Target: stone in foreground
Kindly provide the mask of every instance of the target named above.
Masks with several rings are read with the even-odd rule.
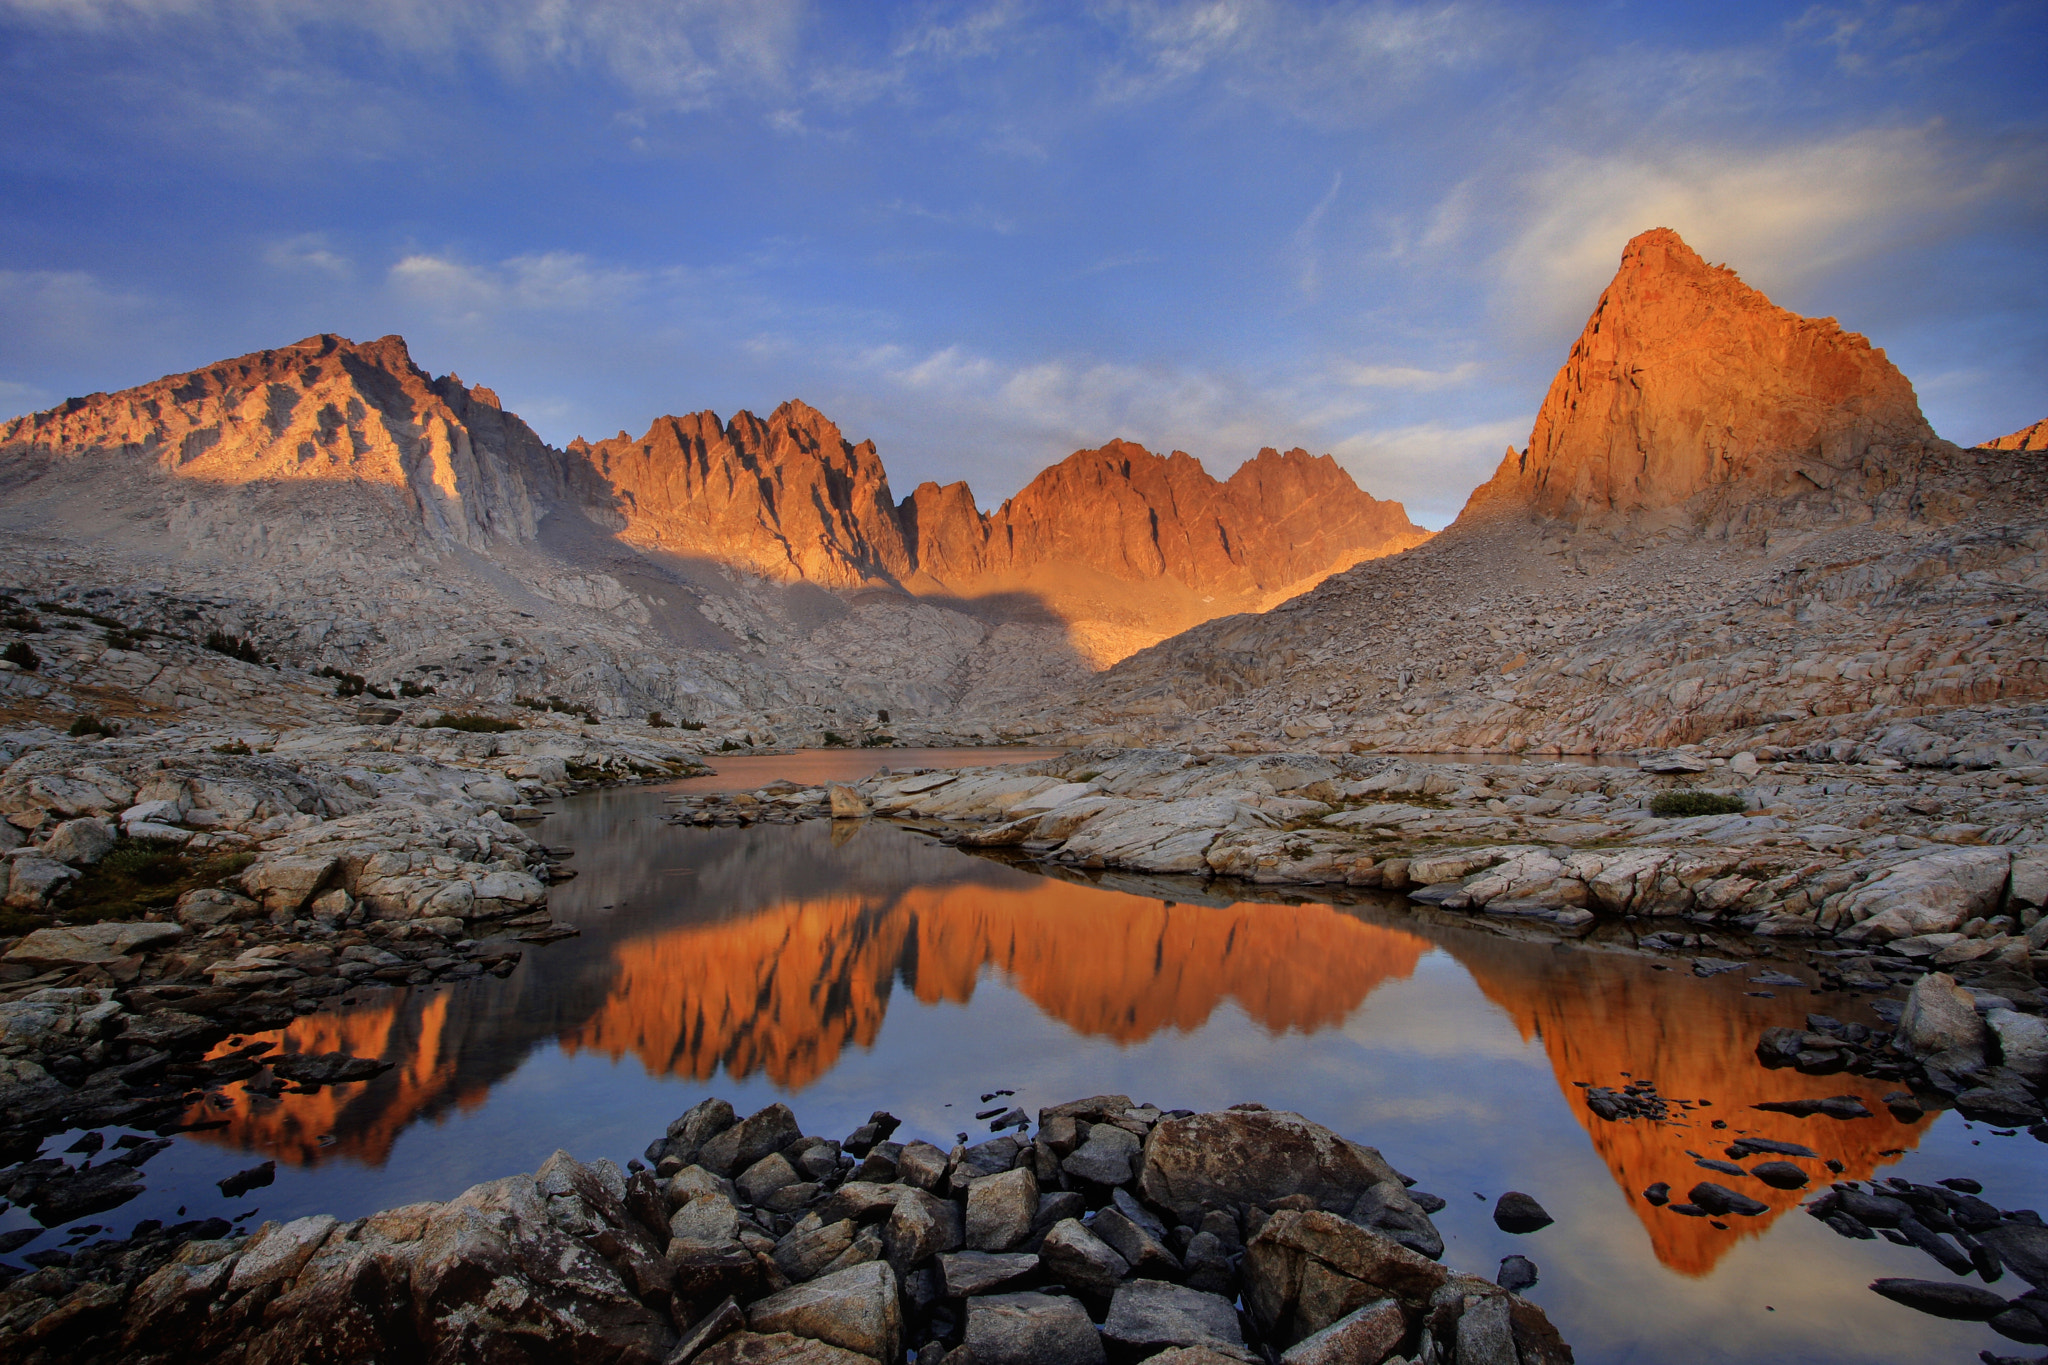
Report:
[[[1245,1346],[1234,1305],[1222,1296],[1153,1280],[1135,1279],[1116,1290],[1103,1330],[1106,1338],[1134,1354],[1148,1354],[1164,1348],[1199,1346],[1234,1355],[1245,1355]]]
[[[968,1305],[965,1344],[975,1365],[1105,1365],[1106,1355],[1101,1337],[1078,1300],[1037,1293],[1019,1293],[975,1298]]]
[[[896,1274],[885,1261],[874,1261],[842,1270],[773,1294],[747,1308],[748,1326],[761,1333],[791,1332],[882,1360],[897,1360],[902,1326]]]
[[[2005,1311],[2008,1305],[2003,1297],[1989,1290],[1958,1282],[1941,1282],[1904,1278],[1881,1278],[1870,1284],[1872,1290],[1896,1302],[1934,1316],[1967,1321],[1987,1321]]]

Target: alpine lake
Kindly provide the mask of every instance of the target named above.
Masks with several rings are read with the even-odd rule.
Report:
[[[1413,905],[1398,895],[1101,874],[969,853],[881,819],[696,829],[663,820],[669,793],[854,779],[879,770],[1032,761],[1046,750],[825,751],[721,760],[717,778],[588,792],[563,801],[535,831],[547,846],[573,849],[577,877],[552,888],[552,910],[577,936],[529,949],[511,975],[440,986],[362,988],[276,1032],[230,1039],[377,1058],[394,1065],[370,1080],[272,1096],[221,1086],[189,1118],[200,1124],[146,1164],[147,1192],[118,1209],[42,1235],[16,1255],[125,1231],[138,1219],[223,1216],[242,1227],[319,1212],[351,1218],[538,1166],[554,1150],[625,1163],[698,1099],[723,1095],[743,1114],[783,1099],[809,1134],[843,1135],[883,1108],[903,1119],[897,1140],[980,1141],[990,1130],[975,1114],[1115,1092],[1168,1109],[1215,1109],[1246,1100],[1297,1112],[1372,1147],[1448,1206],[1435,1216],[1452,1267],[1491,1276],[1510,1253],[1533,1259],[1541,1277],[1525,1294],[1544,1308],[1583,1363],[1968,1361],[1980,1353],[2033,1355],[1982,1325],[1927,1316],[1871,1292],[1877,1277],[1947,1277],[1914,1247],[1842,1237],[1799,1207],[1836,1180],[1973,1178],[1999,1209],[2048,1207],[2048,1162],[2034,1137],[1939,1110],[1907,1119],[1883,1102],[1894,1084],[1761,1066],[1754,1045],[1766,1026],[1804,1026],[1809,1011],[1885,1030],[1877,996],[1823,988],[1799,949],[1779,946],[1731,971],[1643,940],[1670,922],[1623,923],[1581,942]],[[1769,1208],[1755,1217],[1685,1217],[1642,1193],[1661,1180],[1680,1198],[1740,1136],[1811,1148],[1806,1189],[1731,1182]],[[1524,1236],[1494,1226],[1494,1200],[1510,1189],[1533,1194],[1556,1222]],[[1759,1111],[1758,1103],[1855,1095],[1867,1117]],[[1588,1105],[1590,1089],[1636,1087],[1649,1112],[1609,1120]],[[274,1182],[230,1200],[216,1183],[265,1160],[277,1163]],[[0,1232],[35,1226],[24,1210],[9,1210]]]

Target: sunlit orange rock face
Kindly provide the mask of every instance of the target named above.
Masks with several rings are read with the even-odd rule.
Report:
[[[780,1086],[798,1090],[830,1071],[845,1044],[872,1045],[899,973],[923,1004],[969,1001],[983,968],[996,967],[1045,1012],[1083,1034],[1136,1043],[1164,1028],[1195,1029],[1228,997],[1267,1029],[1313,1031],[1340,1023],[1381,981],[1410,975],[1427,943],[1410,935],[1369,925],[1324,906],[1235,905],[1224,909],[1176,904],[1049,883],[1025,890],[920,886],[887,901],[835,896],[774,906],[736,923],[687,928],[629,941],[617,948],[618,978],[609,998],[587,1024],[563,1036],[565,1046],[636,1056],[651,1072],[708,1080],[722,1068],[736,1077],[763,1072]]]
[[[1043,471],[995,513],[972,523],[971,505],[930,484],[913,494],[919,538],[941,546],[949,582],[966,582],[984,574],[1023,573],[1048,565],[1085,567],[1126,582],[1169,578],[1198,591],[1238,594],[1274,589],[1422,542],[1429,534],[1410,523],[1400,504],[1381,501],[1362,491],[1331,457],[1265,449],[1221,482],[1183,451],[1161,457],[1132,442],[1114,441],[1099,449],[1080,451]]]
[[[1705,981],[1676,971],[1656,974],[1640,959],[1577,952],[1559,962],[1462,945],[1452,949],[1486,995],[1507,1011],[1526,1039],[1540,1036],[1566,1099],[1645,1227],[1661,1262],[1687,1275],[1706,1275],[1739,1238],[1760,1236],[1774,1220],[1833,1179],[1865,1179],[1917,1144],[1932,1116],[1904,1125],[1891,1117],[1881,1098],[1898,1086],[1842,1074],[1817,1077],[1761,1067],[1753,1050],[1764,1026],[1804,1026],[1806,1011],[1827,1012],[1826,1000],[1797,990],[1771,1001],[1743,1001],[1765,1009],[1733,1009],[1725,998],[1744,989],[1743,973]],[[1814,1179],[1805,1191],[1784,1191],[1699,1168],[1687,1151],[1725,1160],[1725,1146],[1742,1134],[1798,1143],[1844,1164],[1845,1174],[1835,1177],[1817,1161],[1798,1160]],[[1652,1182],[1669,1182],[1676,1202],[1700,1180],[1721,1182],[1771,1206],[1755,1218],[1729,1217],[1727,1231],[1652,1205],[1641,1194]],[[1651,1080],[1665,1099],[1711,1100],[1711,1107],[1672,1112],[1672,1121],[1602,1120],[1586,1106],[1580,1082],[1619,1089],[1633,1080]],[[1804,1119],[1752,1109],[1757,1102],[1845,1095],[1858,1095],[1874,1117],[1845,1121],[1819,1116]]]
[[[774,578],[848,587],[875,578],[902,578],[912,570],[886,474],[872,441],[853,444],[822,414],[797,400],[780,405],[765,421],[744,410],[726,424],[710,411],[660,418],[637,442],[623,434],[601,442],[572,441],[567,453],[598,477],[590,499],[627,541],[645,547],[733,562]]]
[[[923,483],[898,503],[873,442],[851,443],[829,419],[801,402],[789,402],[763,420],[743,411],[724,423],[712,412],[659,418],[643,437],[572,442],[567,451],[574,482],[593,514],[634,546],[730,562],[777,580],[849,588],[876,582],[983,604],[1026,601],[1066,622],[1102,622],[1090,637],[1103,663],[1196,622],[1240,610],[1256,610],[1362,560],[1398,552],[1428,539],[1397,503],[1373,498],[1329,457],[1267,449],[1220,482],[1183,451],[1161,456],[1124,440],[1076,453],[1044,470],[993,513],[983,513],[967,483]]]
[[[2048,418],[2023,429],[1984,443],[1985,448],[2016,451],[2037,451],[2048,450]]]
[[[435,379],[413,363],[402,337],[388,336],[363,344],[327,333],[111,394],[97,394],[0,424],[0,451],[11,457],[75,458],[120,453],[143,456],[174,478],[226,485],[337,483],[390,498],[401,519],[478,547],[490,536],[531,538],[539,511],[536,501],[561,483],[560,458],[520,419],[499,409],[496,394],[450,375]]]
[[[1910,383],[1880,351],[1830,318],[1806,318],[1776,306],[1726,267],[1709,265],[1667,228],[1636,236],[1545,398],[1525,452],[1509,451],[1490,483],[1473,494],[1472,507],[1512,502],[1546,515],[1583,523],[1675,508],[1706,494],[1724,501],[1829,490],[1850,502],[1872,497],[1904,476],[1923,451],[1942,444],[1925,421]]]

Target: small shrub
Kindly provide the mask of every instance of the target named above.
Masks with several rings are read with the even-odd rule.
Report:
[[[70,737],[107,736],[114,733],[100,717],[88,713],[77,716],[71,724],[67,732]]]
[[[1678,790],[1660,793],[1652,799],[1650,806],[1651,815],[1659,817],[1692,817],[1696,816],[1741,813],[1747,809],[1747,803],[1740,797],[1729,794],[1691,790]]]
[[[675,723],[678,728],[688,731],[702,731],[705,727],[704,723],[687,720]]]
[[[825,730],[823,734],[823,746],[828,747],[846,747],[848,742],[842,736],[831,730]]]
[[[564,700],[561,696],[551,695],[544,700],[527,697],[516,697],[513,704],[530,710],[551,712],[580,717],[588,724],[599,724],[599,718],[589,707]]]
[[[240,740],[235,740],[221,745],[212,746],[212,751],[218,754],[242,756],[252,755],[254,751],[244,742]]]
[[[884,733],[876,733],[865,736],[861,741],[861,747],[891,747],[895,742],[893,737]]]
[[[365,679],[360,675],[337,669],[331,666],[323,666],[315,675],[336,679],[336,696],[341,697],[361,696],[367,687]]]
[[[222,631],[217,628],[208,633],[203,642],[205,648],[256,665],[261,665],[266,661],[251,641]]]
[[[24,641],[16,641],[8,645],[4,651],[0,651],[0,657],[26,671],[34,671],[39,668],[41,660],[37,652]]]
[[[472,733],[499,733],[524,729],[519,722],[472,714],[460,715],[443,713],[428,723],[427,728],[443,728]]]
[[[0,616],[0,628],[26,634],[43,632],[44,628],[39,618],[24,612],[11,612]]]
[[[65,918],[77,922],[137,919],[150,910],[168,910],[184,892],[200,887],[217,886],[255,860],[253,854],[239,853],[201,859],[174,844],[121,837],[103,858],[84,870],[82,877],[63,892],[59,903]]]
[[[738,751],[744,747],[729,738],[722,741],[717,752],[731,752]]]
[[[411,698],[435,694],[435,689],[430,685],[424,686],[409,680],[402,680],[398,686],[398,696]]]
[[[880,709],[877,713],[877,723],[887,725],[890,721],[890,712],[886,709]]]
[[[656,710],[649,713],[647,719],[647,723],[650,728],[675,728],[672,723],[664,719],[662,711]]]

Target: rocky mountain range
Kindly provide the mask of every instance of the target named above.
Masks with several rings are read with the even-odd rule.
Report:
[[[1044,721],[1098,739],[1201,747],[1610,752],[1701,742],[1730,753],[1762,744],[1875,743],[1908,724],[1933,748],[2019,742],[1978,712],[1969,737],[1948,736],[1933,715],[1966,704],[2036,700],[2047,692],[2048,456],[2029,433],[1964,450],[1933,434],[1904,375],[1862,337],[1779,308],[1724,267],[1710,266],[1667,229],[1636,237],[1546,397],[1525,452],[1512,449],[1448,531],[1404,554],[1359,565],[1269,612],[1210,621],[1107,669]]]
[[[0,574],[28,596],[94,595],[93,610],[172,637],[221,632],[284,664],[493,703],[550,696],[612,716],[666,715],[799,742],[876,720],[960,723],[963,696],[983,715],[1046,693],[1200,620],[1282,601],[1329,572],[1427,539],[1397,505],[1364,494],[1330,458],[1266,450],[1222,483],[1184,453],[1161,457],[1122,441],[1060,462],[993,513],[981,512],[967,484],[925,484],[898,502],[872,442],[852,444],[826,416],[799,402],[723,422],[712,412],[658,419],[645,436],[549,447],[487,388],[425,373],[396,336],[363,344],[321,335],[114,394],[94,395],[0,425]]]
[[[925,483],[898,499],[876,450],[798,401],[769,414],[663,416],[644,434],[550,447],[485,388],[425,373],[395,336],[362,345],[326,335],[0,424],[0,575],[21,599],[57,600],[143,633],[118,641],[73,637],[39,674],[0,674],[11,709],[246,717],[252,704],[305,719],[353,715],[319,670],[389,693],[686,721],[714,745],[974,736],[1247,748],[1612,751],[1698,742],[1722,748],[1876,742],[1911,722],[1936,746],[2008,742],[2001,730],[1947,737],[1933,712],[2042,697],[2048,443],[2042,424],[1971,450],[1936,436],[1902,373],[1861,335],[1786,311],[1661,228],[1634,239],[1541,405],[1526,448],[1509,452],[1449,530],[1433,538],[1323,457],[1266,450],[1220,482],[1193,459],[1117,441],[1061,460],[992,512],[963,484]],[[280,669],[265,680],[196,646],[207,635],[238,641]]]

